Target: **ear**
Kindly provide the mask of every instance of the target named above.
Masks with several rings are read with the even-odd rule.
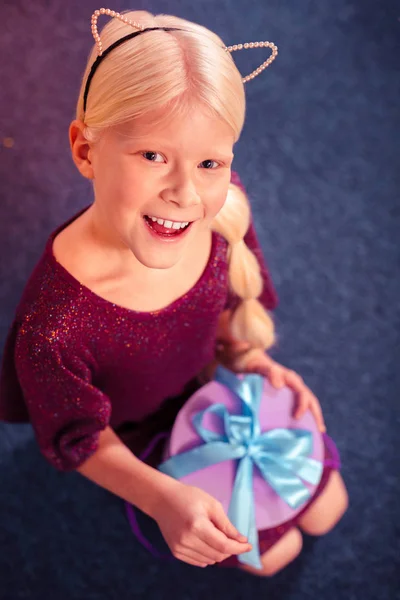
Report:
[[[85,126],[83,122],[75,119],[70,125],[69,130],[69,138],[72,156],[73,160],[79,171],[83,176],[89,179],[94,179],[94,172],[91,160],[91,156],[92,148],[91,143],[87,141],[83,134]]]

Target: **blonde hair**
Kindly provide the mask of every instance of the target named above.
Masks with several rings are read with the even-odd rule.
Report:
[[[246,103],[242,77],[229,53],[224,50],[225,45],[219,36],[202,26],[171,15],[162,14],[154,15],[146,11],[126,11],[126,16],[146,27],[175,27],[182,30],[168,32],[161,30],[143,33],[113,49],[99,66],[91,82],[85,112],[83,104],[84,89],[91,67],[97,56],[97,45],[92,48],[83,77],[76,110],[76,118],[85,123],[84,134],[89,141],[95,142],[104,130],[158,111],[166,117],[151,121],[153,125],[161,124],[167,119],[185,116],[197,105],[214,117],[223,119],[233,131],[235,143],[239,138],[244,124]],[[229,242],[229,271],[230,287],[243,300],[234,312],[231,322],[232,335],[255,346],[267,349],[274,342],[274,328],[272,319],[257,300],[262,290],[263,284],[257,260],[242,240],[250,224],[250,207],[245,195],[239,188],[230,184],[226,202],[211,226]],[[100,34],[104,50],[122,37],[133,32],[132,27],[112,18],[104,27]]]
[[[263,291],[263,280],[260,273],[260,268],[256,257],[246,245],[243,239],[249,227],[251,218],[250,204],[246,195],[238,186],[230,183],[226,200],[222,208],[213,221],[212,228],[223,236],[229,243],[228,257],[229,263],[229,283],[232,290],[242,300],[234,312],[230,324],[231,334],[237,339],[249,342],[252,346],[267,349],[275,343],[274,325],[272,319],[257,299]]]

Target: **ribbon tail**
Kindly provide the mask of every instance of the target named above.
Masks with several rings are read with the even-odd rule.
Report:
[[[312,458],[307,457],[303,459],[298,459],[299,465],[297,471],[296,471],[300,478],[314,485],[317,485],[321,479],[323,468],[322,462],[319,461]]]
[[[255,510],[253,486],[253,460],[247,455],[240,460],[238,467],[228,512],[228,517],[232,523],[242,535],[245,535],[252,546],[252,550],[238,556],[239,562],[260,569],[262,568],[259,551],[259,543],[255,517]]]
[[[284,461],[271,455],[268,461],[264,460],[260,460],[255,455],[254,460],[264,479],[272,488],[292,509],[296,509],[307,501],[311,495],[308,489],[297,475]]]

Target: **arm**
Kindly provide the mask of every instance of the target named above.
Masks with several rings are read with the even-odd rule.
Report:
[[[81,355],[80,349],[76,350],[56,342],[48,342],[48,336],[43,336],[41,331],[26,328],[18,334],[15,353],[16,369],[24,394],[26,406],[42,453],[53,466],[64,471],[76,470],[95,483],[138,507],[152,517],[159,499],[165,492],[174,490],[180,483],[141,462],[118,437],[109,424],[112,409],[110,398],[93,384],[90,366]]]
[[[175,557],[190,564],[203,567],[223,560],[233,554],[248,552],[251,548],[245,537],[239,533],[226,516],[221,505],[211,496],[199,489],[182,483],[141,462],[120,440],[109,426],[100,434],[98,449],[82,464],[76,470],[95,483],[136,506],[156,521],[164,538]]]
[[[176,480],[147,465],[140,460],[129,450],[112,429],[109,425],[105,430],[100,433],[98,449],[82,464],[75,470],[93,482],[132,504],[153,518],[155,517],[162,499],[167,495],[178,493],[177,489],[181,484]]]
[[[16,369],[29,413],[41,451],[50,463],[60,470],[77,471],[95,483],[136,506],[156,521],[164,538],[175,557],[190,564],[204,566],[222,560],[229,555],[248,551],[250,547],[225,515],[222,505],[204,491],[176,480],[141,462],[122,442],[110,427],[111,400],[92,383],[90,368],[83,356],[68,352],[69,348],[52,341],[35,328],[26,328],[21,331],[16,344]]]

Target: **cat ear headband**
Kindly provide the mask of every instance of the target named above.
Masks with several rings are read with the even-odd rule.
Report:
[[[112,50],[123,43],[147,31],[161,30],[168,31],[180,30],[179,28],[159,27],[145,28],[140,24],[115,11],[109,9],[101,8],[93,13],[91,20],[91,27],[92,33],[98,48],[98,55],[92,66],[86,82],[83,100],[83,106],[84,112],[86,112],[87,98],[91,81],[99,65]],[[119,20],[124,23],[129,25],[138,30],[121,38],[112,44],[104,51],[97,27],[97,21],[100,15],[105,15]],[[224,47],[225,52],[231,52],[244,49],[266,47],[271,48],[271,54],[267,60],[251,73],[242,79],[243,83],[253,79],[272,63],[278,53],[278,47],[271,42],[267,41],[263,42],[253,42]]]

